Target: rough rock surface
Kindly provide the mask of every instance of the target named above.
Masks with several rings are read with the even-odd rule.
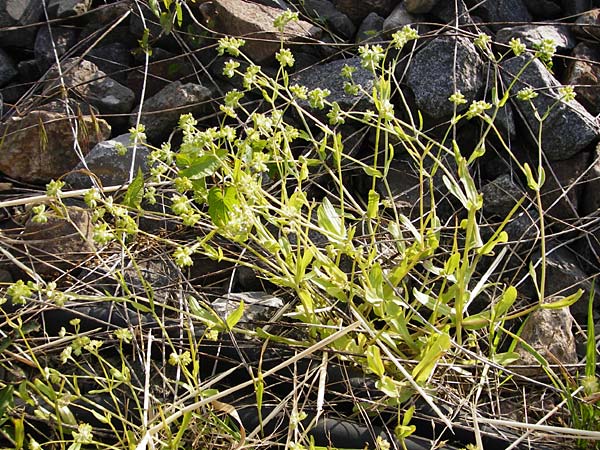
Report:
[[[178,81],[168,85],[152,97],[145,100],[142,106],[141,122],[145,125],[147,135],[149,142],[156,143],[167,136],[177,124],[181,114],[186,113],[202,114],[207,111],[207,104],[211,97],[211,90],[202,85],[191,83],[183,84]],[[136,124],[138,107],[130,119],[130,123],[133,127]]]
[[[574,58],[569,61],[566,78],[566,84],[574,86],[577,94],[577,99],[592,115],[596,115],[600,114],[600,68],[598,64],[600,60],[600,48],[596,45],[590,43],[582,42],[577,45],[573,51]]]
[[[520,338],[528,344],[552,365],[560,364],[567,365],[578,363],[574,336],[572,332],[573,318],[567,307],[561,309],[540,309],[532,313],[521,331]],[[538,361],[522,344],[517,344],[516,351],[522,358],[515,364],[532,366],[532,368],[518,368],[518,372],[529,376],[545,374]]]
[[[134,147],[131,142],[131,134],[127,133],[97,144],[84,158],[84,162],[80,162],[65,179],[74,189],[81,189],[94,186],[86,171],[92,172],[99,180],[102,186],[111,186],[124,184],[129,181],[131,166],[133,162],[133,176],[135,177],[139,169],[147,176],[149,169],[147,158],[151,151],[143,144],[138,144]],[[121,149],[125,149],[125,154],[120,153]]]
[[[366,0],[362,1],[350,0],[334,0],[334,4],[337,9],[347,15],[350,19],[356,23],[358,23],[366,17],[369,13],[374,12],[384,17],[390,14],[391,12],[398,3],[394,0]]]
[[[51,31],[48,27],[41,27],[38,32],[35,40],[34,51],[35,58],[41,71],[45,71],[54,64],[56,63],[56,59],[61,57],[77,43],[78,34],[76,30],[68,27],[52,27]]]
[[[95,247],[93,240],[93,225],[89,211],[76,207],[67,207],[64,217],[52,212],[48,212],[48,221],[44,223],[37,223],[30,220],[26,223],[24,230],[21,236],[27,253],[31,258],[33,267],[39,275],[52,277],[63,271],[72,269],[95,253]]]
[[[425,114],[435,119],[439,119],[451,116],[454,110],[454,106],[448,99],[456,91],[461,91],[469,104],[481,95],[484,85],[483,63],[474,46],[469,40],[463,38],[441,37],[431,42],[416,54],[408,69],[407,80],[407,85],[414,95],[417,106]],[[454,76],[445,76],[454,72]],[[463,105],[462,109],[467,107]]]
[[[18,71],[11,57],[4,51],[0,48],[0,87],[5,85],[18,75]]]
[[[508,85],[527,63],[531,61],[524,70],[514,86],[514,93],[525,87],[531,87],[539,91],[539,95],[532,101],[538,111],[544,113],[551,108],[550,113],[543,123],[542,134],[542,143],[545,154],[550,160],[557,160],[568,159],[588,146],[600,137],[600,130],[597,120],[585,110],[581,104],[575,100],[566,103],[560,100],[561,96],[559,89],[561,85],[541,62],[523,55],[506,60],[502,65],[504,81]],[[514,104],[537,137],[540,124],[529,102],[516,100]]]
[[[505,27],[507,23],[516,22],[529,22],[531,19],[531,15],[522,0],[499,0],[492,2],[482,2],[474,0],[467,0],[467,6],[474,7],[473,14],[480,16],[485,22],[490,22],[489,26],[495,30]]]
[[[329,0],[305,0],[304,4],[304,8],[308,15],[314,18],[314,19],[323,20],[331,30],[346,39],[351,39],[357,30],[355,26],[348,16],[339,11]]]
[[[576,39],[572,32],[572,26],[558,25],[525,25],[501,28],[496,34],[495,39],[498,43],[508,44],[512,38],[519,39],[529,48],[534,48],[534,44],[538,43],[544,39],[551,39],[556,45],[557,51],[564,52],[572,50],[576,45]]]
[[[281,13],[281,9],[266,6],[242,0],[214,0],[216,11],[213,23],[209,23],[215,31],[223,34],[243,37],[247,41],[244,50],[253,60],[260,62],[269,59],[280,49],[280,35],[278,30],[274,27],[273,22]],[[284,45],[288,46],[292,43],[304,41],[320,37],[321,29],[307,22],[301,20],[297,22],[290,22],[284,30],[283,39]]]
[[[0,3],[0,34],[0,40],[3,46],[13,46],[21,48],[25,48],[29,47],[35,38],[36,28],[28,26],[38,22],[42,15],[43,11],[43,3],[38,0],[5,0]],[[19,31],[15,32],[9,27],[16,27]]]
[[[69,58],[61,62],[62,80],[56,67],[48,71],[48,81],[45,91],[50,93],[60,89],[62,81],[67,89],[72,90],[81,98],[91,105],[95,106],[102,114],[118,114],[129,113],[133,107],[135,96],[132,90],[110,78],[93,63],[84,59],[74,58]]]
[[[60,111],[61,105],[56,103],[41,109],[31,111],[23,117],[13,116],[1,127],[4,138],[1,145],[0,158],[0,170],[9,176],[22,181],[33,183],[46,183],[52,179],[56,179],[72,169],[79,161],[75,147],[73,127],[76,119],[78,132],[77,139],[81,154],[85,154],[97,143],[107,139],[110,135],[110,127],[106,121],[89,115],[70,115],[64,112]]]

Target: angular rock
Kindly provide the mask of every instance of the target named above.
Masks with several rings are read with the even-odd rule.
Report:
[[[62,18],[81,15],[88,11],[92,2],[91,0],[50,0],[48,4],[48,13],[50,18]]]
[[[483,196],[483,205],[485,216],[489,218],[494,217],[503,220],[511,211],[517,203],[525,194],[523,190],[510,174],[506,174],[500,176],[482,187],[481,192]]]
[[[570,306],[571,313],[577,322],[582,326],[586,326],[587,322],[588,300],[590,297],[592,284],[589,277],[582,268],[575,254],[563,245],[555,242],[548,242],[546,246],[546,276],[545,297],[548,298],[560,295],[565,297],[575,293],[579,289],[583,289],[583,295],[576,303]],[[524,285],[523,294],[531,298],[535,301],[538,300],[536,292],[529,281],[528,285]],[[531,263],[536,267],[535,272],[539,274],[541,260],[539,249],[531,258]],[[594,297],[594,310],[598,312],[598,303],[599,297],[596,293]]]
[[[509,23],[516,22],[531,22],[531,16],[522,0],[498,0],[491,2],[482,2],[475,0],[466,1],[468,6],[476,8],[471,13],[480,17],[489,24],[490,28],[497,30],[504,27]]]
[[[563,11],[560,5],[560,0],[523,0],[525,4],[530,12],[535,18],[544,19],[550,19],[555,18],[561,15]]]
[[[132,163],[133,163],[133,176],[135,177],[139,169],[146,175],[149,171],[148,158],[150,151],[147,147],[141,144],[137,144],[134,152],[134,147],[131,142],[131,134],[127,133],[112,139],[98,143],[84,158],[84,162],[80,162],[64,180],[75,189],[82,189],[94,186],[89,175],[83,170],[91,172],[98,178],[102,186],[117,186],[128,182]],[[121,154],[121,149],[125,149],[125,154]],[[83,172],[75,172],[81,170]]]
[[[573,30],[578,37],[588,40],[592,40],[592,42],[600,40],[600,9],[592,9],[581,15],[577,18],[575,23],[576,25]]]
[[[51,34],[47,26],[42,26],[39,30],[36,37],[34,47],[34,55],[39,67],[43,73],[54,64],[56,63],[56,57],[60,58],[62,56],[77,43],[77,38],[78,34],[75,29],[66,27],[53,26]]]
[[[564,14],[568,16],[572,16],[584,13],[589,10],[592,6],[590,0],[561,0],[561,2]]]
[[[18,75],[18,71],[12,59],[4,50],[0,49],[0,87],[5,85]]]
[[[366,43],[372,40],[377,40],[381,34],[383,30],[384,18],[373,12],[368,15],[361,23],[357,31],[355,39],[355,43]]]
[[[200,84],[189,83],[183,84],[178,81],[170,84],[143,103],[141,121],[146,126],[146,134],[149,142],[157,143],[171,132],[177,124],[181,114],[190,113],[196,115],[204,113],[207,109],[207,104],[211,99],[211,90]],[[135,126],[139,105],[130,118],[130,125]]]
[[[589,165],[589,170],[586,174],[585,180],[584,191],[581,198],[581,213],[584,215],[593,214],[600,211],[600,145],[597,146],[593,155],[593,159]]]
[[[512,38],[519,38],[529,49],[533,49],[535,44],[544,39],[552,39],[556,45],[557,51],[562,52],[566,52],[571,50],[578,44],[569,26],[556,24],[558,25],[525,25],[503,28],[496,33],[496,41],[504,44],[508,44]]]
[[[437,4],[440,0],[405,0],[404,3],[406,9],[409,13],[418,14],[422,14],[430,12]]]
[[[392,11],[397,4],[397,0],[364,0],[360,1],[352,0],[334,0],[334,4],[337,9],[348,16],[354,23],[359,23],[369,14],[373,12],[383,17],[387,17]]]
[[[188,82],[195,82],[197,79],[194,71],[194,67],[187,62],[184,57],[160,48],[155,48],[150,56],[147,70],[146,70],[144,58],[140,55],[136,58],[137,67],[127,73],[126,78],[127,80],[126,85],[137,93],[141,92],[144,81],[146,82],[146,98],[154,95],[170,83],[175,81]]]
[[[567,307],[560,309],[540,309],[531,313],[520,333],[520,338],[528,344],[552,365],[559,364],[567,365],[576,364],[578,361],[574,336],[572,330],[573,318]],[[522,344],[518,344],[514,350],[522,357],[516,364],[530,366],[529,368],[514,368],[518,372],[527,376],[543,375],[545,373],[538,361]]]
[[[330,29],[347,40],[352,38],[357,30],[355,26],[348,16],[337,10],[331,1],[327,0],[304,0],[304,8],[307,14],[315,19],[324,20]]]
[[[39,0],[5,0],[0,2],[0,34],[0,42],[2,42],[2,46],[12,46],[22,48],[30,48],[35,38],[37,28],[28,26],[40,21],[43,11],[43,3]]]
[[[400,3],[384,20],[383,28],[384,32],[389,35],[399,30],[406,25],[411,25],[415,23],[420,22],[419,18],[413,14],[408,12],[404,4],[405,3]],[[420,32],[424,32],[424,27],[420,24],[416,29]]]
[[[93,63],[89,61],[76,58],[69,58],[61,62],[64,85],[69,89],[73,91],[88,103],[98,108],[102,114],[123,114],[128,113],[132,110],[135,99],[133,91],[110,78]],[[58,70],[55,66],[48,72],[46,88],[47,94],[60,89],[60,78]]]
[[[341,70],[346,65],[354,68],[353,77],[353,81],[357,84],[361,85],[366,92],[371,92],[373,88],[374,78],[373,74],[369,71],[361,66],[361,60],[358,56],[343,60],[337,60],[327,63],[315,66],[301,72],[291,77],[291,83],[296,83],[307,87],[309,91],[316,88],[327,89],[332,93],[326,99],[331,102],[337,102],[342,110],[365,111],[374,107],[373,102],[367,96],[360,94],[356,96],[347,94],[344,89],[344,83],[348,80],[341,76]],[[320,117],[325,120],[323,116],[328,112],[327,108],[321,111],[313,111]]]
[[[244,313],[238,324],[244,328],[250,328],[254,329],[257,323],[262,323],[267,322],[285,305],[284,301],[280,298],[264,292],[256,291],[258,292],[252,292],[232,293],[225,297],[218,298],[211,303],[212,309],[224,320],[239,307],[242,301],[245,306]]]
[[[121,42],[116,42],[94,48],[86,55],[86,59],[93,63],[103,72],[116,81],[126,86],[127,81],[127,74],[132,64],[133,60],[130,48]]]
[[[573,58],[568,62],[567,73],[565,83],[574,86],[578,101],[593,115],[600,115],[600,47],[591,43],[581,42],[575,48],[572,54]]]
[[[33,59],[21,61],[17,64],[19,75],[18,81],[22,82],[37,82],[42,75],[39,69],[38,65],[37,60]]]
[[[212,29],[219,33],[232,36],[243,37],[246,41],[243,51],[252,59],[259,62],[269,59],[280,49],[280,41],[282,37],[273,24],[274,20],[281,15],[281,9],[266,6],[242,0],[214,0],[215,16],[207,18]],[[294,43],[317,39],[321,36],[321,29],[307,22],[301,20],[296,22],[290,22],[286,27],[283,34],[283,40],[284,46],[289,46]]]
[[[482,93],[485,81],[483,72],[484,64],[470,40],[460,37],[440,37],[432,41],[415,55],[408,69],[407,80],[407,85],[413,92],[417,106],[424,113],[434,119],[440,119],[451,116],[454,110],[454,105],[448,99],[456,90],[461,92],[467,101],[459,110],[463,110]]]
[[[53,211],[47,213],[48,219],[47,223],[37,223],[30,220],[26,223],[21,237],[27,255],[31,256],[31,262],[36,273],[44,277],[54,277],[64,271],[72,270],[88,258],[94,255],[96,249],[93,240],[93,225],[90,211],[77,207],[66,207],[66,216],[62,216]]]
[[[82,154],[87,154],[95,144],[108,138],[110,134],[110,127],[107,122],[90,115],[78,114],[76,108],[71,115],[65,113],[63,103],[56,102],[45,106],[41,109],[31,111],[23,117],[15,116],[9,118],[0,128],[3,139],[0,149],[0,170],[10,177],[26,182],[35,183],[46,183],[53,179],[57,179],[73,168],[80,161],[74,148],[75,142],[73,134],[73,120],[77,120],[77,126],[78,134],[76,138]]]
[[[591,158],[590,153],[583,151],[566,160],[554,161],[550,162],[550,167],[545,168],[546,179],[544,184],[541,189],[542,199],[545,214],[559,222],[555,225],[560,229],[564,229],[566,223],[571,223],[579,218],[580,202],[583,191],[583,181],[585,173],[588,169]]]
[[[522,55],[507,60],[501,64],[504,83],[508,86],[528,61],[531,61],[517,80],[513,88],[513,94],[526,87],[530,87],[540,94],[532,100],[536,109],[543,114],[551,108],[550,113],[543,123],[542,134],[542,146],[546,156],[550,160],[562,160],[570,158],[597,140],[600,136],[600,131],[597,120],[587,112],[580,103],[574,100],[567,103],[560,101],[561,95],[559,91],[560,83],[555,79],[542,62],[536,59],[532,60],[529,56]],[[540,125],[529,102],[515,100],[514,104],[537,137]]]

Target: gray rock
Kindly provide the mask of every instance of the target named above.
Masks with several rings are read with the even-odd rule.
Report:
[[[479,16],[485,21],[489,23],[490,28],[497,30],[504,27],[513,22],[531,22],[531,16],[522,0],[498,0],[491,2],[489,1],[483,2],[476,0],[469,0],[465,3],[470,7],[475,7],[471,14]]]
[[[373,12],[368,15],[361,23],[357,31],[355,39],[355,43],[366,43],[371,40],[375,40],[380,39],[380,35],[383,30],[384,21],[385,19],[376,13]]]
[[[561,0],[563,11],[565,15],[571,16],[584,13],[593,7],[590,0]]]
[[[468,25],[473,23],[469,10],[464,1],[465,0],[457,0],[455,1],[443,1],[439,2],[436,8],[431,11],[431,14],[446,24],[450,23],[454,24],[457,18],[458,20],[458,25]]]
[[[61,62],[64,85],[75,92],[88,103],[98,108],[102,114],[122,114],[129,113],[133,107],[135,96],[133,91],[107,76],[92,62],[75,58],[69,58]],[[60,90],[60,79],[58,70],[55,66],[48,72],[46,88],[47,94]]]
[[[550,160],[561,160],[570,158],[597,140],[600,135],[600,130],[596,119],[587,112],[580,103],[575,100],[568,103],[559,100],[561,96],[558,90],[561,85],[552,75],[540,60],[532,60],[526,54],[506,60],[502,65],[502,75],[507,87],[529,60],[530,62],[512,88],[514,93],[525,87],[535,88],[540,95],[531,101],[542,115],[550,108],[552,108],[543,124],[542,133],[542,144],[546,157]],[[515,99],[514,104],[536,137],[540,125],[529,102],[520,101]]]
[[[590,297],[592,284],[589,277],[582,268],[577,258],[569,249],[554,242],[548,242],[546,248],[546,278],[545,295],[547,299],[553,296],[568,296],[575,293],[579,289],[583,289],[583,294],[579,301],[570,306],[571,313],[577,322],[582,326],[586,326],[587,322],[588,301]],[[529,281],[527,285],[523,285],[523,294],[537,301],[537,297],[535,290]],[[531,257],[531,262],[536,268],[536,272],[539,273],[540,261],[541,258],[539,250]],[[598,303],[599,297],[596,293],[594,297],[594,310],[598,312]]]
[[[593,159],[589,165],[589,170],[586,174],[583,194],[581,198],[581,210],[584,215],[592,214],[600,211],[600,145],[598,145],[595,150],[593,157]]]
[[[256,329],[257,323],[268,322],[285,305],[284,301],[280,298],[264,292],[254,292],[232,293],[225,297],[218,298],[211,303],[212,309],[224,320],[239,307],[242,301],[244,304],[244,312],[238,324],[244,328]]]
[[[463,110],[482,93],[485,79],[483,73],[484,64],[470,40],[459,37],[439,37],[431,42],[416,54],[408,69],[407,80],[407,85],[413,92],[418,108],[431,118],[438,119],[451,116],[455,106],[447,99],[457,90],[463,94],[467,100],[467,104],[458,109]]]
[[[531,14],[537,18],[545,19],[546,18],[556,18],[562,14],[562,8],[560,5],[560,0],[524,0],[524,2]]]
[[[42,26],[39,30],[36,37],[34,47],[34,55],[39,67],[43,73],[54,64],[56,63],[56,57],[60,58],[62,56],[77,43],[78,32],[73,28],[62,27],[56,26],[51,28],[51,33],[47,26]]]
[[[600,47],[584,42],[580,42],[575,48],[572,53],[573,59],[569,60],[565,83],[575,87],[575,91],[577,95],[577,100],[593,115],[600,115]]]
[[[135,150],[131,142],[131,135],[127,133],[110,140],[100,142],[84,157],[85,165],[81,161],[65,179],[74,189],[82,189],[94,186],[89,175],[82,171],[86,169],[96,175],[103,186],[121,185],[129,181],[130,170],[133,161],[133,176],[135,177],[139,169],[146,175],[149,171],[148,158],[150,151],[147,147],[141,144],[137,144]],[[119,146],[126,148],[126,153],[121,156]],[[75,172],[81,169],[82,172]]]
[[[534,44],[539,42],[544,39],[552,39],[556,45],[558,52],[566,52],[571,50],[576,46],[577,42],[569,26],[556,24],[558,25],[526,25],[503,28],[496,33],[496,41],[504,44],[508,44],[512,38],[518,38],[530,49],[534,49]]]
[[[361,66],[361,60],[358,56],[344,60],[337,60],[312,67],[297,74],[292,77],[291,82],[306,86],[310,91],[316,88],[327,89],[332,93],[327,98],[328,101],[338,103],[342,110],[364,111],[374,108],[373,102],[366,96],[361,94],[357,96],[347,94],[344,89],[344,84],[347,80],[341,76],[341,71],[344,66],[347,65],[356,69],[352,76],[355,83],[361,85],[366,92],[371,92],[373,87],[374,77],[372,73]],[[321,119],[325,120],[323,116],[328,112],[326,107],[323,111],[314,111]]]
[[[520,338],[530,346],[550,364],[558,364],[569,365],[578,363],[575,340],[572,330],[573,318],[567,307],[559,309],[540,309],[531,313],[521,331]],[[515,371],[527,376],[545,375],[544,371],[537,359],[520,343],[514,348],[521,358],[515,365],[521,366],[525,365],[530,367],[514,367]]]
[[[333,2],[336,8],[348,16],[354,23],[358,24],[368,15],[373,12],[383,17],[387,17],[398,3],[397,0],[334,0]]]
[[[401,3],[385,18],[383,26],[383,30],[389,35],[399,30],[406,25],[412,25],[420,21],[418,17],[413,14],[408,12],[405,7],[404,3]],[[424,30],[423,26],[420,25],[416,27],[419,32],[423,32]]]
[[[21,61],[17,64],[17,69],[19,73],[19,78],[17,79],[21,82],[37,82],[41,76],[37,60],[33,59]]]
[[[157,143],[162,139],[166,138],[178,123],[180,115],[186,113],[192,113],[196,115],[204,113],[207,107],[207,103],[211,100],[211,90],[200,84],[189,83],[183,84],[178,81],[170,84],[143,103],[141,121],[146,127],[146,134],[149,142],[153,143]],[[137,119],[138,106],[135,110],[130,119],[130,124],[134,126]]]
[[[40,21],[43,11],[43,3],[39,0],[5,0],[0,2],[0,31],[0,42],[2,42],[2,46],[12,46],[22,48],[29,48],[33,42],[37,31],[37,27],[28,27]],[[13,29],[6,29],[13,27]]]
[[[414,14],[422,14],[430,12],[437,4],[440,0],[405,0],[404,3],[407,11]]]
[[[48,3],[48,13],[50,18],[62,18],[81,15],[87,12],[91,5],[91,0],[50,0]]]
[[[124,85],[127,83],[127,74],[132,64],[132,57],[130,48],[120,41],[105,45],[96,47],[86,54],[86,59],[93,63],[103,72],[113,79]]]
[[[307,14],[315,19],[323,21],[324,20],[328,27],[334,32],[338,34],[347,40],[352,38],[357,30],[355,26],[348,16],[337,10],[331,1],[327,0],[304,0],[304,8]]]
[[[259,62],[272,58],[281,46],[281,40],[283,40],[283,45],[287,47],[294,43],[317,39],[321,36],[321,29],[305,21],[290,22],[286,27],[282,36],[272,23],[281,13],[281,9],[266,6],[241,0],[213,0],[214,15],[204,16],[214,31],[228,35],[247,37],[243,51],[252,59]]]
[[[32,183],[46,183],[53,179],[57,179],[73,168],[80,161],[74,148],[76,139],[82,154],[87,154],[92,147],[98,142],[107,139],[110,134],[110,127],[106,121],[82,112],[78,120],[78,135],[74,136],[71,118],[78,114],[77,108],[73,109],[70,114],[66,112],[63,102],[55,102],[40,109],[29,112],[24,117],[12,116],[2,126],[1,133],[4,137],[0,149],[0,170],[10,177]]]
[[[525,194],[523,190],[510,174],[506,174],[500,176],[482,187],[481,192],[483,196],[483,206],[486,217],[495,217],[503,220],[510,212],[521,198]]]
[[[600,9],[592,9],[581,15],[577,18],[575,23],[576,25],[573,30],[576,35],[582,39],[591,40],[592,42],[600,40]]]
[[[542,203],[544,210],[546,216],[557,222],[553,226],[558,229],[564,229],[568,223],[572,223],[579,218],[580,200],[582,197],[584,176],[589,167],[591,156],[589,152],[583,151],[568,159],[559,161],[550,161],[550,167],[545,167],[546,180],[541,189]],[[546,224],[550,224],[549,219]]]
[[[18,75],[18,71],[12,59],[4,50],[0,49],[0,87],[5,85]]]

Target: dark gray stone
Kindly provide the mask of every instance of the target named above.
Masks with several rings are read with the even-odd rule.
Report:
[[[361,23],[357,31],[355,39],[356,43],[366,43],[371,40],[377,40],[381,38],[381,34],[383,30],[384,21],[385,19],[376,13],[373,12],[368,15]]]
[[[528,61],[531,61],[517,80],[513,88],[513,94],[525,87],[536,89],[539,94],[532,102],[541,115],[552,108],[548,116],[543,123],[542,134],[542,144],[546,157],[550,160],[561,160],[570,158],[597,140],[600,136],[600,130],[596,119],[587,112],[580,103],[575,100],[568,103],[559,100],[561,96],[558,90],[561,85],[552,75],[540,60],[532,59],[526,55],[521,55],[507,60],[501,64],[503,78],[507,87]],[[540,125],[529,102],[520,101],[515,98],[514,104],[537,137]]]
[[[345,39],[351,39],[354,35],[356,31],[356,27],[347,15],[336,9],[332,2],[328,0],[304,0],[304,8],[307,14],[312,17],[321,21],[324,21],[332,31],[340,35]]]
[[[133,91],[107,76],[92,62],[75,58],[68,58],[61,63],[64,84],[68,88],[73,90],[90,104],[98,108],[102,114],[122,114],[129,113],[133,107],[135,96]],[[48,73],[49,81],[46,86],[48,92],[56,91],[61,84],[57,68],[52,68]]]
[[[483,73],[484,64],[470,40],[460,37],[440,37],[432,41],[415,55],[408,69],[407,78],[407,85],[413,92],[417,106],[424,113],[431,118],[438,119],[451,116],[454,110],[454,105],[448,99],[457,89],[466,97],[467,105],[460,106],[459,111],[464,109],[481,95],[485,80]]]
[[[482,187],[481,192],[483,196],[483,206],[486,217],[495,217],[502,220],[507,216],[524,194],[523,190],[510,174],[505,174],[495,179]]]
[[[122,42],[115,42],[110,44],[97,47],[93,49],[86,55],[86,59],[92,62],[103,72],[113,79],[124,85],[127,83],[127,74],[132,64],[133,59],[130,48]]]
[[[414,14],[422,14],[430,12],[437,4],[440,0],[405,0],[404,3],[407,11]]]
[[[62,18],[81,15],[87,12],[92,4],[91,0],[50,0],[48,3],[48,13],[50,18]]]
[[[560,0],[524,0],[524,2],[530,12],[535,18],[542,19],[552,19],[557,17],[561,15],[563,11],[560,5]]]
[[[471,14],[479,16],[488,23],[491,29],[496,30],[505,27],[514,22],[530,22],[532,18],[522,0],[505,0],[487,1],[483,2],[476,0],[469,0],[465,3],[470,7],[475,7]]]
[[[544,39],[552,39],[556,45],[557,51],[562,52],[566,52],[571,50],[576,46],[577,42],[574,35],[571,30],[572,26],[558,25],[526,25],[503,28],[496,33],[496,41],[504,44],[508,44],[512,38],[518,38],[530,49],[534,49],[534,44],[539,42]]]
[[[333,3],[337,9],[348,16],[354,23],[358,24],[368,15],[373,12],[383,17],[387,17],[398,3],[398,0],[334,0]]]
[[[30,48],[37,32],[37,27],[28,26],[39,22],[42,16],[43,10],[43,3],[39,0],[5,0],[0,2],[0,31],[0,41],[3,47],[12,46],[22,48]],[[7,28],[16,27],[13,29],[7,29]]]
[[[561,0],[561,2],[564,14],[570,16],[581,14],[593,8],[591,0]]]
[[[131,135],[127,133],[106,141],[99,142],[84,158],[85,164],[81,161],[65,179],[74,189],[82,189],[92,187],[93,183],[87,173],[75,171],[86,169],[96,175],[103,187],[121,185],[129,181],[130,169],[133,161],[133,176],[135,177],[139,168],[145,175],[150,171],[147,159],[150,153],[149,149],[140,143],[137,144],[135,151],[131,142]],[[119,152],[120,145],[126,148],[126,152],[123,156]]]
[[[154,143],[158,143],[161,139],[166,138],[178,123],[180,115],[186,113],[192,113],[196,115],[206,112],[207,104],[211,99],[211,90],[202,85],[191,83],[183,84],[178,81],[168,85],[152,97],[145,100],[142,106],[142,112],[141,121],[146,127],[146,134],[149,142]],[[130,118],[130,125],[135,126],[139,105]]]
[[[344,66],[347,65],[356,69],[352,76],[355,83],[361,85],[366,92],[371,92],[373,87],[374,77],[372,73],[361,66],[361,60],[358,56],[344,60],[338,60],[312,67],[293,76],[291,82],[306,86],[310,91],[316,88],[327,89],[332,93],[326,99],[331,102],[337,102],[343,110],[365,111],[374,107],[373,102],[367,96],[360,94],[357,96],[347,94],[344,90],[344,82],[347,80],[341,76],[341,71]],[[326,107],[323,112],[328,112]]]
[[[0,49],[0,87],[5,85],[18,75],[18,71],[12,59],[4,50]]]
[[[383,30],[388,35],[400,30],[404,25],[412,25],[420,21],[419,17],[407,11],[405,5],[401,3],[384,19]],[[424,27],[420,25],[416,27],[419,32],[424,32]]]
[[[17,67],[19,74],[19,81],[24,82],[37,82],[42,74],[41,73],[36,59],[31,59],[29,60],[25,60],[18,63]]]
[[[70,28],[58,26],[51,27],[51,33],[49,27],[45,25],[39,29],[36,37],[34,47],[34,55],[39,67],[43,73],[54,64],[56,63],[56,57],[60,58],[77,43],[77,39],[78,33],[74,28]]]

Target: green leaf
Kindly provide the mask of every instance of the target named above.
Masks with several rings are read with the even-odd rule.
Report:
[[[421,359],[417,366],[413,369],[412,374],[416,382],[421,383],[425,382],[429,377],[433,371],[438,361],[446,352],[450,347],[451,343],[450,336],[446,333],[432,336],[426,352]]]
[[[463,328],[469,330],[478,330],[484,328],[488,326],[490,322],[490,318],[491,314],[490,311],[484,311],[479,313],[469,316],[463,319],[462,324]]]
[[[396,385],[392,379],[385,375],[380,378],[380,379],[376,381],[375,385],[377,389],[378,389],[390,397],[394,398],[398,396],[398,390]]]
[[[501,317],[505,315],[515,301],[517,297],[517,289],[513,286],[509,286],[501,296],[498,302],[492,306],[492,320],[496,320]]]
[[[383,362],[381,356],[379,347],[375,345],[372,345],[367,348],[367,360],[368,368],[375,374],[380,377],[383,377],[385,370]]]
[[[379,206],[380,195],[374,190],[370,190],[368,195],[367,218],[373,219],[377,217]]]
[[[123,202],[124,205],[129,207],[139,209],[143,198],[144,176],[140,168],[139,168],[136,176],[129,186],[125,194]]]
[[[245,306],[243,300],[242,300],[236,310],[232,312],[227,316],[226,321],[229,330],[233,329],[233,328],[239,321],[242,317],[244,312]]]
[[[214,154],[205,154],[197,158],[195,158],[188,168],[179,171],[179,176],[188,178],[191,180],[201,179],[214,174],[222,165],[222,160],[227,153],[225,149],[220,149]]]
[[[502,366],[506,366],[515,362],[520,359],[520,355],[515,352],[506,352],[502,353],[498,353],[491,356],[492,361]]]
[[[345,227],[343,225],[341,218],[327,197],[325,197],[317,212],[318,225],[326,231],[329,237],[335,240],[345,240],[347,235]]]
[[[4,417],[6,413],[8,408],[14,406],[14,386],[9,384],[0,390],[0,418]]]
[[[495,238],[491,238],[488,242],[477,250],[479,255],[491,255],[496,245],[500,243],[504,243],[508,242],[508,235],[505,231],[501,231]]]
[[[560,309],[565,307],[569,307],[579,300],[583,293],[583,289],[578,289],[578,291],[568,296],[552,302],[547,303],[543,303],[539,306],[543,309]]]
[[[228,221],[229,213],[236,201],[236,194],[234,189],[230,187],[226,188],[224,192],[220,187],[216,186],[209,190],[207,201],[209,206],[208,212],[214,224],[218,226],[224,226]]]
[[[376,178],[382,178],[383,175],[382,175],[381,171],[376,168],[369,166],[366,165],[362,167],[364,172],[369,176]]]

